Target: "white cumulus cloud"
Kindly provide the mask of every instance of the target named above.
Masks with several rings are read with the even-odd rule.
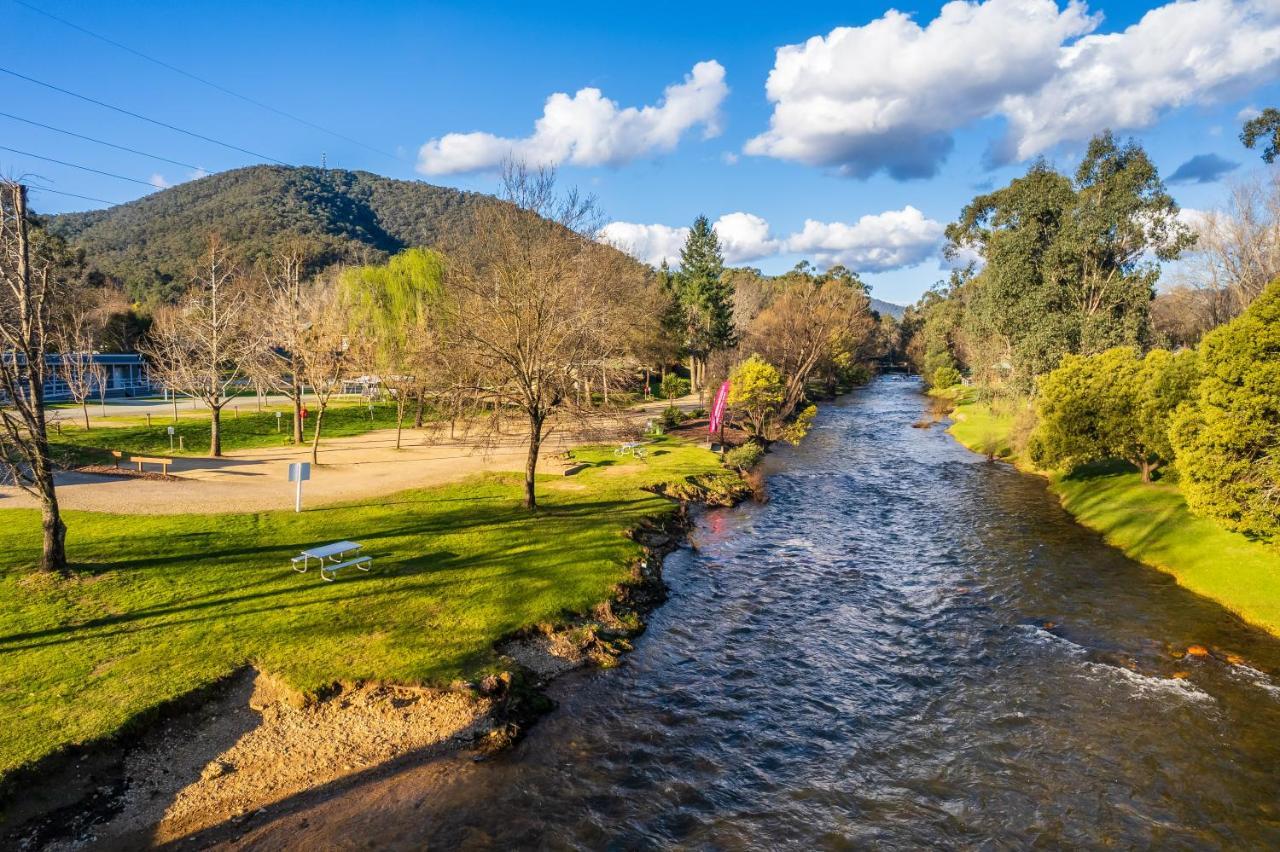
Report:
[[[604,241],[646,263],[658,267],[664,260],[671,266],[678,265],[682,248],[687,238],[689,229],[658,224],[644,224],[615,221],[604,226],[601,236]]]
[[[596,87],[582,88],[574,94],[556,93],[549,97],[530,137],[506,138],[483,132],[453,133],[428,141],[419,151],[417,169],[424,174],[435,175],[492,170],[508,157],[536,165],[554,166],[564,163],[587,166],[621,164],[652,153],[672,150],[686,132],[701,125],[705,138],[718,135],[720,106],[728,92],[723,65],[713,60],[697,63],[682,82],[667,87],[659,104],[622,108]]]
[[[727,263],[737,265],[781,254],[802,254],[813,258],[821,265],[842,264],[860,272],[882,272],[916,265],[937,254],[942,241],[944,226],[910,205],[900,210],[865,216],[852,223],[806,220],[802,230],[787,237],[775,237],[767,220],[754,214],[737,211],[720,217],[714,224]],[[614,222],[603,228],[603,238],[611,244],[641,260],[656,266],[664,260],[676,267],[689,229],[657,224]]]
[[[1172,108],[1238,95],[1280,74],[1280,3],[1275,0],[1175,0],[1150,11],[1137,23],[1120,32],[1098,34],[1102,19],[1081,0],[1070,0],[1062,7],[1057,0],[952,0],[924,25],[896,9],[860,27],[841,27],[800,44],[779,47],[765,90],[774,107],[768,131],[748,141],[745,152],[830,168],[857,178],[883,171],[900,180],[933,175],[953,148],[953,131],[987,117],[1004,117],[1008,131],[987,155],[993,163],[1031,157],[1064,142],[1084,139],[1108,126],[1118,130],[1147,127]]]
[[[1081,3],[1072,2],[1062,11],[1055,0],[991,0],[981,3],[947,2],[935,19],[922,27],[907,14],[894,10],[863,26],[835,28],[827,35],[779,48],[765,90],[774,107],[769,130],[749,141],[745,152],[835,168],[850,176],[865,177],[883,169],[898,178],[930,177],[952,148],[951,130],[987,115],[1010,92],[1035,92],[1056,74],[1059,45],[1066,39],[1092,30],[1097,23]]]
[[[727,263],[737,265],[777,254],[783,246],[783,242],[772,237],[769,224],[766,220],[756,215],[743,212],[734,212],[720,217],[713,225]]]
[[[157,173],[153,173],[149,179],[149,183],[154,187],[158,189],[162,189],[170,187],[172,184],[164,178],[163,174]]]
[[[1196,0],[1170,3],[1149,11],[1139,22],[1119,33],[1087,36],[1061,50],[1058,74],[1035,93],[1010,95],[999,109],[1009,120],[1009,131],[996,159],[1027,159],[1065,140],[1083,140],[1104,127],[1139,128],[1153,124],[1165,111],[1189,104],[1207,102],[1240,93],[1250,87],[1273,80],[1280,71],[1280,3],[1275,0]]]
[[[863,216],[855,223],[806,221],[802,230],[788,239],[785,245],[790,252],[811,255],[823,264],[839,263],[859,272],[881,272],[912,266],[936,255],[941,244],[945,227],[942,223],[928,218],[918,209],[909,205],[901,210]]]

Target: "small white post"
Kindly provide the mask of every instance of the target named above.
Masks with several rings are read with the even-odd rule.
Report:
[[[295,513],[301,513],[302,489],[302,482],[310,478],[310,470],[311,466],[309,462],[295,462],[289,464],[289,480],[296,483],[295,500]]]

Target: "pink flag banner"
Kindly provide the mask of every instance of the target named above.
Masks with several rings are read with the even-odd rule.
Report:
[[[726,380],[722,384],[717,393],[711,413],[709,424],[709,432],[714,435],[722,426],[730,388],[730,382]]]

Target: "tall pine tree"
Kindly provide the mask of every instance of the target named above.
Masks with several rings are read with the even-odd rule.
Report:
[[[676,301],[679,306],[683,322],[684,343],[690,359],[691,382],[695,390],[702,388],[707,358],[711,352],[734,345],[735,331],[732,318],[733,287],[724,280],[724,262],[718,239],[707,217],[700,215],[694,222],[681,254],[681,268],[675,278]]]

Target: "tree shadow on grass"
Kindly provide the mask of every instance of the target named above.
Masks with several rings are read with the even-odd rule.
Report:
[[[254,685],[253,671],[242,668],[223,679],[147,711],[131,723],[121,734],[56,754],[21,772],[22,778],[8,779],[19,784],[22,792],[4,805],[1,841],[7,848],[42,848],[57,841],[94,833],[97,827],[121,813],[126,806],[125,795],[133,785],[150,789],[132,798],[158,818],[163,812],[159,805],[172,801],[183,789],[200,779],[203,769],[261,723],[261,716],[248,708]],[[135,749],[159,748],[175,751],[165,763],[165,771],[132,778],[128,759]],[[140,826],[126,831],[117,849],[149,847],[150,826]]]

